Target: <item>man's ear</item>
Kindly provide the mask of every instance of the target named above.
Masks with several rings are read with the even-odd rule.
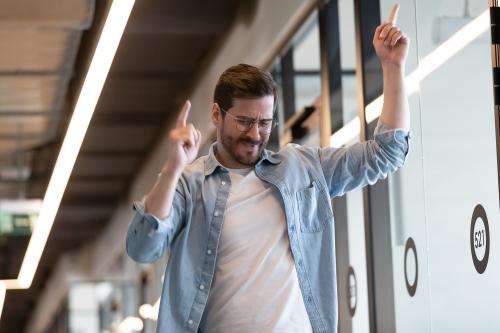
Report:
[[[218,129],[220,123],[222,120],[221,112],[220,109],[216,103],[213,103],[212,108],[212,112],[211,116],[212,122]]]

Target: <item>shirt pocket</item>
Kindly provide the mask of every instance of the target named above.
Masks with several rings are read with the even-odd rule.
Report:
[[[296,195],[299,213],[299,217],[301,232],[308,233],[321,232],[326,224],[330,222],[333,218],[332,211],[331,213],[329,198],[321,188],[317,180],[313,180],[309,186],[299,190]]]

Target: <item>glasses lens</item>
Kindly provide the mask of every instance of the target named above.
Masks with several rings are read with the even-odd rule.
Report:
[[[242,132],[245,132],[250,131],[253,126],[255,122],[255,121],[243,119],[236,119],[237,129]]]
[[[258,131],[262,133],[266,134],[270,133],[273,128],[275,127],[276,123],[275,119],[267,119],[258,121],[255,119],[243,119],[235,116],[226,110],[222,108],[220,108],[223,112],[233,118],[236,123],[236,127],[239,131],[243,132],[247,132],[251,130],[254,125],[258,123]]]
[[[247,132],[251,130],[257,123],[257,121],[255,120],[238,120],[236,124],[237,124],[237,129],[242,132]],[[267,121],[259,121],[258,124],[258,131],[264,134],[268,134],[272,129],[273,122],[271,121],[265,120]]]
[[[267,119],[259,122],[259,127],[260,131],[264,133],[268,133],[271,131],[273,123],[273,120],[271,119]]]

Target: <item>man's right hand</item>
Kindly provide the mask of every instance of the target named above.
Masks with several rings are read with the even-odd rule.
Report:
[[[178,117],[175,128],[172,129],[169,134],[170,142],[168,157],[165,167],[168,171],[178,175],[184,168],[188,164],[194,161],[198,153],[201,141],[201,132],[195,128],[192,123],[187,123],[187,120],[191,106],[189,99],[184,104],[181,112]]]

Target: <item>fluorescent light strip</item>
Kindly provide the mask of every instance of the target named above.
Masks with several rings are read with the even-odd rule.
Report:
[[[4,280],[0,280],[0,283],[2,283],[5,285],[6,289],[21,289],[21,287],[19,284],[19,283],[18,279],[6,279]]]
[[[0,320],[2,313],[4,304],[6,293],[6,285],[2,282],[0,280]]]
[[[490,24],[489,10],[487,10],[459,30],[443,43],[420,61],[417,69],[405,78],[405,82],[407,94],[410,95],[418,91],[420,82],[465,47],[487,30]],[[360,132],[359,117],[356,117],[331,136],[329,144],[333,147],[340,147],[352,141]],[[380,115],[383,104],[383,96],[380,96],[366,106],[366,121],[368,123],[374,120]]]
[[[56,215],[64,192],[93,113],[129,17],[134,4],[135,0],[114,0],[111,6],[88,71],[77,102],[47,189],[39,216],[25,254],[17,281],[17,286],[21,288],[29,288],[31,284]],[[9,287],[16,285],[9,279]]]

